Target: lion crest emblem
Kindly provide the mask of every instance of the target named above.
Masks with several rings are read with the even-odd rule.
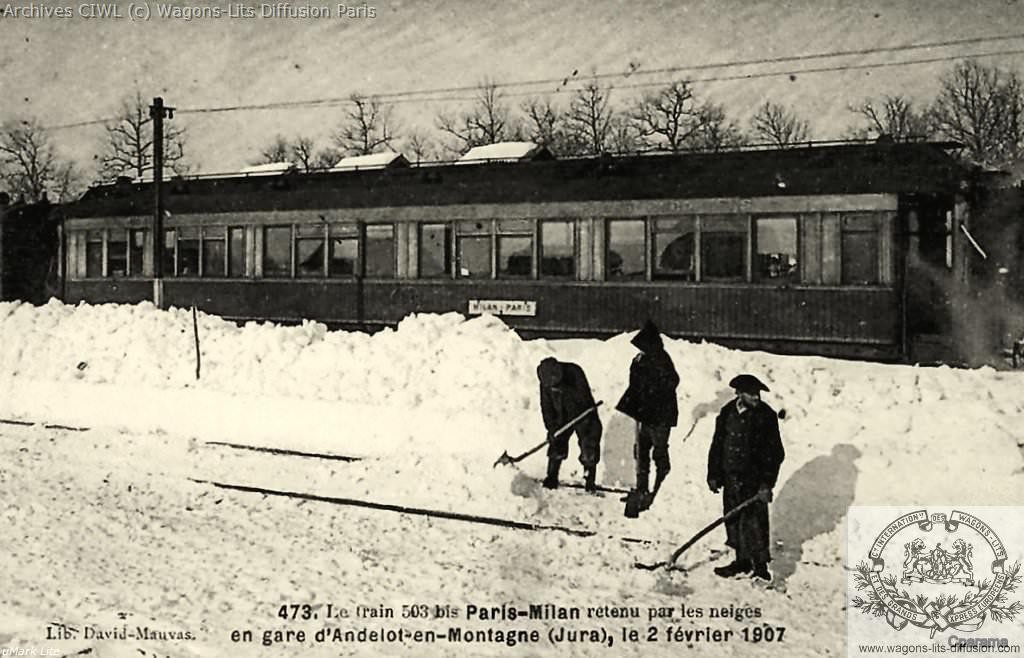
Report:
[[[1020,601],[1010,600],[1010,595],[1021,582],[1020,562],[1008,564],[1005,546],[990,525],[983,520],[970,514],[955,510],[947,517],[945,513],[928,514],[925,509],[899,517],[885,527],[872,544],[867,560],[860,563],[854,576],[855,589],[864,593],[851,600],[852,607],[872,616],[884,617],[892,628],[900,630],[910,625],[929,630],[932,636],[939,631],[953,630],[959,633],[976,631],[987,621],[1000,622],[1011,621],[1024,610]],[[981,564],[991,565],[989,573],[975,577],[974,552],[983,550],[985,555]],[[898,565],[902,545],[902,566],[897,572],[887,572],[888,563]]]

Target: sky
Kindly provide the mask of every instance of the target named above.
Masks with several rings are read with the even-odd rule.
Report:
[[[564,105],[578,80],[595,72],[616,89],[613,98],[620,102],[676,78],[694,79],[698,93],[722,105],[742,125],[764,100],[786,103],[810,121],[814,139],[838,139],[855,118],[847,106],[886,93],[904,93],[923,101],[934,95],[938,77],[953,64],[952,60],[801,74],[808,68],[886,64],[909,60],[952,58],[981,53],[1024,50],[1024,4],[1018,0],[940,1],[927,3],[876,0],[872,2],[677,2],[593,0],[500,2],[379,0],[355,5],[357,17],[339,15],[337,2],[290,2],[287,9],[324,8],[325,18],[265,17],[262,3],[248,3],[256,17],[228,17],[229,3],[193,3],[190,7],[220,8],[223,17],[158,17],[159,12],[182,3],[148,1],[149,18],[130,18],[128,2],[119,4],[120,18],[83,18],[78,2],[31,2],[35,9],[65,7],[73,17],[0,17],[0,120],[34,117],[50,128],[55,142],[87,171],[104,144],[101,120],[115,115],[123,98],[139,91],[145,100],[160,95],[177,110],[173,122],[188,131],[189,158],[196,172],[236,171],[252,161],[276,134],[310,136],[324,142],[339,122],[343,107],[330,99],[344,99],[353,93],[376,94],[475,86],[486,78],[501,83],[546,80],[541,84],[505,88],[516,105],[530,95],[550,94]],[[872,53],[780,63],[692,69],[713,64],[1016,34],[1020,38],[896,52]],[[403,128],[432,126],[438,111],[456,109],[471,92],[404,97],[395,110]],[[315,101],[287,108],[214,112],[197,110],[296,101]],[[982,61],[1024,70],[1024,54],[1003,54]],[[704,80],[771,72],[781,75],[729,80]],[[27,2],[0,3],[0,9],[29,6]]]

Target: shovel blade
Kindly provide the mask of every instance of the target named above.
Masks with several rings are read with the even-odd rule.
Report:
[[[633,566],[636,568],[644,570],[653,571],[658,570],[663,568],[667,571],[677,571],[685,573],[688,572],[686,568],[667,561],[660,562],[651,564],[639,562],[635,562]]]
[[[639,562],[635,562],[633,566],[636,568],[644,570],[653,571],[668,566],[668,562],[660,562],[651,564]]]
[[[510,455],[505,451],[497,460],[492,467],[496,467],[499,465],[508,465],[514,463]]]

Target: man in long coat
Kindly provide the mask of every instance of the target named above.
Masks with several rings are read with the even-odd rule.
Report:
[[[641,352],[634,359],[630,367],[629,386],[617,405],[616,409],[637,421],[636,444],[636,492],[640,499],[640,509],[647,509],[653,500],[653,494],[649,493],[649,476],[652,457],[656,467],[655,494],[670,471],[669,440],[671,428],[677,425],[678,407],[676,390],[680,380],[671,358],[665,350],[659,331],[652,321],[648,320],[631,342]]]
[[[727,544],[735,550],[737,556],[730,565],[713,569],[717,575],[727,578],[752,571],[754,578],[771,580],[767,565],[771,558],[769,546],[769,516],[768,507],[784,455],[776,412],[760,398],[760,392],[769,390],[761,381],[752,375],[744,374],[734,378],[729,384],[736,392],[736,398],[724,406],[717,417],[714,435],[709,453],[707,484],[714,494],[724,487],[723,506],[726,513],[756,494],[760,498],[726,522]]]
[[[603,427],[596,412],[592,412],[578,421],[573,427],[556,438],[553,433],[583,412],[596,405],[584,371],[577,364],[558,361],[551,356],[541,361],[537,370],[540,383],[540,399],[543,421],[549,435],[547,476],[542,484],[548,488],[557,488],[561,463],[568,457],[569,440],[574,431],[578,437],[580,450],[579,459],[584,468],[586,489],[591,492],[596,491],[596,467],[600,459],[600,443]]]

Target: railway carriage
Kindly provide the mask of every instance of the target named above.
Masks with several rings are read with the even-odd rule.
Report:
[[[915,358],[915,350],[949,327],[943,297],[967,249],[957,226],[969,223],[966,173],[947,152],[953,144],[825,144],[786,149],[574,159],[533,158],[527,160],[411,166],[402,158],[381,159],[381,167],[302,174],[293,171],[214,177],[175,178],[164,183],[163,280],[154,284],[153,184],[126,181],[95,187],[66,209],[63,231],[64,296],[67,301],[130,302],[153,299],[157,287],[164,306],[191,306],[232,319],[317,320],[333,326],[370,329],[394,325],[410,312],[495,313],[524,335],[605,335],[634,329],[650,316],[669,335],[784,352],[880,359]]]

